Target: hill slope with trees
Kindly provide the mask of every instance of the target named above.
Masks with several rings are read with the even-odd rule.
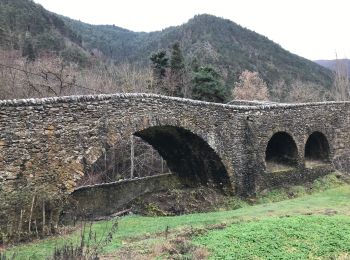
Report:
[[[33,61],[37,55],[43,52],[48,52],[60,55],[69,58],[79,53],[84,56],[82,48],[82,39],[79,33],[70,28],[62,18],[57,15],[46,10],[40,5],[36,4],[30,0],[0,0],[0,45],[2,49],[10,49],[21,50],[23,56],[29,57]]]
[[[205,14],[196,16],[183,25],[171,27],[155,32],[135,32],[112,25],[91,25],[52,13],[30,0],[0,0],[0,50],[5,51],[3,60],[9,60],[7,64],[19,66],[26,70],[34,64],[26,64],[18,58],[22,56],[32,63],[36,58],[49,57],[58,57],[63,60],[56,61],[55,70],[59,71],[61,67],[67,66],[67,61],[85,68],[90,80],[79,81],[80,75],[71,75],[75,83],[88,84],[98,92],[104,92],[96,82],[108,82],[110,86],[124,84],[123,92],[132,89],[132,91],[153,92],[221,102],[230,100],[232,90],[244,71],[256,72],[266,84],[272,99],[279,101],[290,101],[285,94],[296,88],[298,93],[305,88],[299,85],[308,85],[309,92],[316,90],[322,94],[316,94],[316,99],[325,99],[323,93],[331,88],[334,77],[331,71],[313,62],[286,51],[282,47],[265,37],[228,20]],[[164,50],[164,58],[169,60],[169,64],[165,64],[163,84],[167,84],[168,91],[162,91],[164,85],[156,88],[159,81],[155,76],[154,63],[150,57]],[[177,52],[181,54],[181,68],[171,65],[171,56],[174,52],[174,45],[177,45]],[[119,74],[130,75],[130,68],[134,76],[134,80],[119,78]],[[16,50],[16,60],[9,54],[8,50]],[[55,93],[40,93],[33,96],[43,96]],[[34,94],[24,94],[17,97],[30,97]],[[132,88],[136,80],[141,87]],[[109,91],[114,92],[120,89],[111,87]],[[209,84],[201,84],[208,79],[212,80]],[[153,67],[153,79],[149,76]],[[185,86],[189,89],[175,90]],[[74,93],[66,90],[65,95]],[[51,82],[45,82],[45,86],[49,86]],[[75,67],[74,74],[80,71]],[[37,72],[41,73],[43,69],[39,68]],[[6,78],[3,84],[8,85]],[[73,94],[86,93],[80,91]],[[18,89],[25,89],[21,85]]]
[[[167,49],[175,42],[179,42],[188,63],[209,64],[220,69],[227,84],[233,84],[243,70],[257,71],[270,86],[279,79],[289,83],[296,80],[314,83],[324,87],[331,87],[332,75],[330,71],[310,61],[289,52],[267,38],[226,19],[204,14],[196,16],[183,25],[168,28],[161,31],[146,33],[137,33],[114,26],[100,25],[96,26],[83,23],[66,18],[65,21],[82,36],[84,46],[90,49],[98,49],[105,55],[113,59],[118,63],[127,61],[147,64],[152,53],[160,49]]]

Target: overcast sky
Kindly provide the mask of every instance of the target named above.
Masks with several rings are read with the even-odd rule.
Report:
[[[350,57],[350,0],[344,0],[175,0],[171,1],[161,0],[33,0],[51,11],[92,24],[111,24],[131,30],[148,32],[162,29],[170,26],[183,24],[196,14],[206,13],[229,19],[243,26],[266,36],[291,52],[312,60],[319,59],[334,59],[337,52],[338,58]]]

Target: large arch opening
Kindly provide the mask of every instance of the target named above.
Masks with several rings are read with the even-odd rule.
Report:
[[[306,144],[305,145],[305,163],[306,167],[313,167],[322,164],[326,164],[330,162],[329,154],[330,152],[329,144],[327,139],[323,133],[319,132],[316,131],[311,134],[307,140]]]
[[[155,176],[170,173],[176,174],[181,182],[186,186],[193,187],[200,185],[210,185],[214,187],[222,188],[226,188],[230,187],[230,181],[226,169],[217,153],[199,136],[184,128],[171,126],[154,126],[134,133],[134,134],[118,141],[114,146],[106,146],[97,160],[91,165],[86,164],[84,176],[79,181],[77,187],[83,186],[115,182],[116,181]]]
[[[92,184],[101,184],[99,185],[82,185],[74,191],[72,195],[78,206],[77,215],[86,218],[109,215],[121,209],[128,208],[137,213],[151,215],[159,213],[173,215],[214,210],[227,194],[232,192],[232,186],[226,169],[217,153],[204,139],[188,130],[179,127],[169,126],[156,126],[141,130],[123,139],[145,141],[142,145],[143,149],[139,148],[135,143],[127,146],[125,150],[117,148],[123,141],[119,140],[113,147],[106,147],[98,160],[91,164],[86,166],[85,176],[89,175],[92,179],[98,176],[113,177],[114,173],[123,171],[113,169],[124,165],[123,159],[127,160],[125,167],[128,177],[121,180],[107,183],[96,183],[96,179]],[[134,177],[129,175],[129,171],[134,167],[130,155],[138,158],[148,150],[150,145],[160,158],[166,162],[167,169],[162,175],[154,171],[151,176],[140,176],[135,167]],[[145,163],[141,170],[144,171],[147,163],[151,163],[151,157],[146,156]],[[118,152],[118,156],[113,155]],[[153,208],[157,209],[154,213]]]
[[[170,173],[166,162],[157,151],[149,144],[141,138],[133,135],[131,135],[119,140],[113,145],[106,144],[101,148],[91,152],[91,154],[98,158],[94,163],[89,163],[85,158],[85,164],[84,175],[77,183],[77,187],[91,185],[111,183],[113,182],[148,177]]]
[[[217,153],[209,146],[207,142],[197,135],[181,127],[167,126],[155,126],[135,133],[135,135],[141,138],[153,146],[167,163],[167,165],[171,171],[179,176],[181,181],[186,184],[191,186],[202,185],[212,185],[216,187],[223,188],[231,185],[229,179],[226,169]]]
[[[298,163],[298,154],[297,147],[292,137],[288,133],[284,132],[277,132],[272,136],[267,145],[265,153],[266,170],[269,172],[281,171],[290,169],[296,167]]]

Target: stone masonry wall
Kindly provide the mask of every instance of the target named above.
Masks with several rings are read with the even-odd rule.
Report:
[[[129,138],[131,134],[151,127],[169,125],[183,128],[205,140],[221,159],[232,184],[232,193],[248,194],[269,184],[263,184],[266,173],[265,154],[267,143],[275,132],[284,131],[291,135],[298,147],[298,174],[306,174],[311,171],[304,168],[304,149],[308,136],[315,131],[321,131],[329,141],[332,165],[346,171],[350,170],[349,154],[350,150],[350,103],[342,102],[279,105],[275,104],[265,104],[241,106],[225,105],[147,94],[117,94],[115,95],[81,96],[41,99],[0,101],[0,207],[8,207],[15,204],[17,191],[27,188],[28,192],[42,190],[53,192],[69,193],[74,190],[76,181],[83,176],[85,169],[103,155],[106,145],[112,146],[123,138]],[[292,174],[293,178],[280,178],[298,182],[300,176]]]
[[[123,206],[129,203],[143,194],[171,189],[180,187],[180,183],[177,177],[172,174],[165,174],[161,175],[141,178],[130,180],[125,180],[117,182],[99,185],[86,186],[79,188],[72,193],[74,200],[79,203],[72,214],[76,217],[81,218],[94,218],[102,216],[108,216],[116,212],[116,210],[120,210]],[[92,201],[91,198],[95,198]]]

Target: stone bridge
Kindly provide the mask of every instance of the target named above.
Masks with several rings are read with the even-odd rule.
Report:
[[[0,101],[0,198],[4,201],[14,201],[15,195],[19,190],[42,190],[69,193],[75,189],[77,181],[83,176],[84,172],[121,140],[135,134],[151,144],[167,162],[170,169],[185,183],[213,184],[233,194],[246,195],[252,194],[267,187],[283,185],[287,183],[301,183],[328,173],[336,168],[345,171],[350,170],[350,102],[333,102],[298,104],[281,104],[250,102],[238,102],[231,104],[219,104],[148,94],[116,94],[111,95],[79,96],[39,99]]]

